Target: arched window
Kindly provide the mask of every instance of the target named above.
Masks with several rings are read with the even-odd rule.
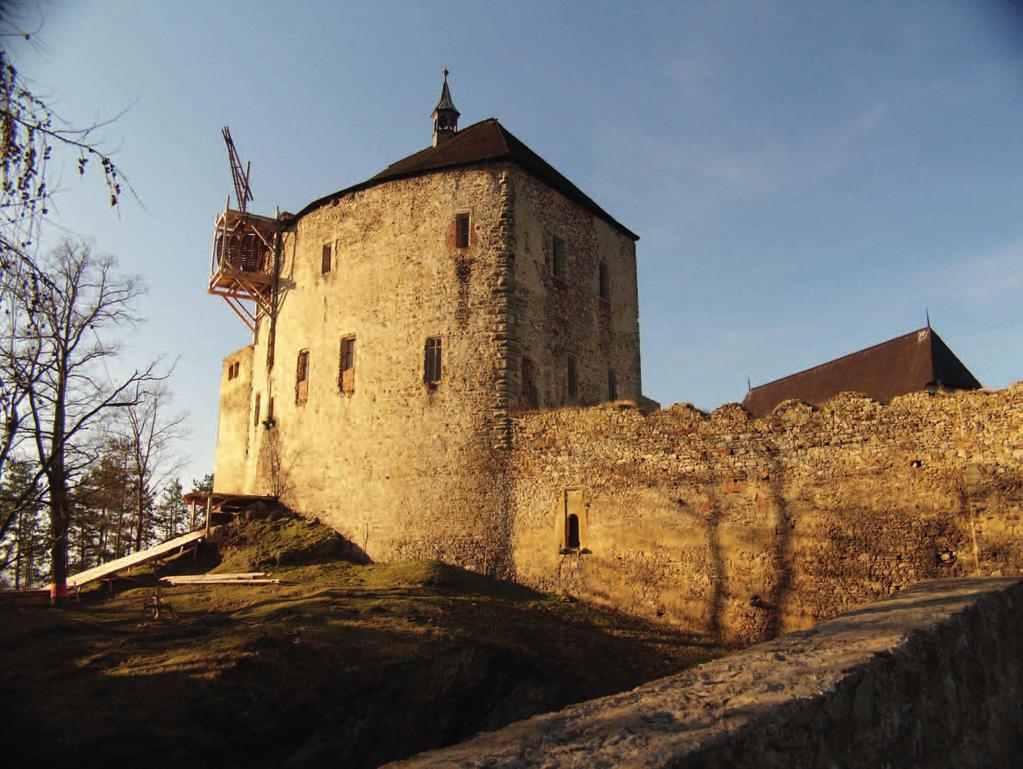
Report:
[[[566,523],[566,548],[580,548],[579,517],[574,513],[568,515]]]

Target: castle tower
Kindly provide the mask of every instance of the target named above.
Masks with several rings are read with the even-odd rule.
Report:
[[[432,146],[436,147],[440,143],[453,136],[458,130],[457,122],[460,114],[454,105],[451,97],[447,80],[449,71],[445,68],[443,72],[444,79],[441,96],[432,116],[433,120],[433,137]]]
[[[231,229],[219,254],[247,282],[254,271],[271,279],[270,312],[255,313],[253,342],[223,361],[214,491],[233,494],[273,494],[301,513],[326,521],[375,560],[435,558],[497,573],[511,573],[510,459],[514,451],[512,421],[518,412],[641,399],[635,235],[492,117],[460,129],[446,79],[434,115],[434,144],[393,163],[372,177],[274,219],[268,247],[235,246]],[[250,269],[250,252],[264,259]]]

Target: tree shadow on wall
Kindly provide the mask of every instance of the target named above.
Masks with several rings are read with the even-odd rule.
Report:
[[[718,642],[723,638],[722,623],[722,618],[727,581],[719,529],[723,515],[717,495],[711,495],[708,513],[706,520],[708,551],[710,556],[711,566],[710,578],[711,582],[711,596],[707,629],[708,634]]]
[[[781,633],[783,606],[791,589],[793,578],[792,553],[792,534],[794,522],[784,497],[784,474],[778,449],[770,444],[766,449],[769,468],[768,488],[770,505],[775,511],[775,533],[771,555],[771,573],[775,576],[771,588],[765,600],[757,601],[755,595],[753,605],[766,610],[766,614],[763,634],[765,638],[773,638]]]

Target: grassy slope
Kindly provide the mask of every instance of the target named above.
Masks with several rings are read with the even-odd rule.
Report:
[[[720,654],[721,650],[700,641],[584,605],[542,595],[435,562],[361,565],[344,560],[347,545],[324,527],[290,519],[260,520],[222,528],[216,545],[197,561],[183,558],[170,567],[176,572],[203,571],[218,561],[217,572],[268,568],[284,582],[277,586],[181,586],[163,591],[180,620],[140,623],[142,603],[152,588],[135,588],[67,610],[1,610],[0,619],[0,743],[49,767],[107,765],[254,767],[370,767],[575,701],[626,689]]]

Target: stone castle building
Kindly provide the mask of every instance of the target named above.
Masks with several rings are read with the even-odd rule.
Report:
[[[279,493],[301,512],[327,520],[375,559],[430,556],[490,567],[507,546],[506,493],[494,468],[505,461],[510,438],[509,415],[517,411],[641,398],[635,235],[493,118],[460,130],[446,75],[434,114],[431,146],[393,164],[370,179],[314,201],[297,213],[270,220],[234,211],[252,230],[226,228],[219,236],[214,272],[262,271],[267,278],[263,309],[253,320],[254,342],[225,359],[215,466],[216,490],[234,493]],[[245,238],[258,242],[260,226],[265,247],[254,258]]]
[[[223,296],[254,332],[254,342],[224,359],[215,470],[217,493],[278,495],[297,512],[327,521],[375,560],[432,557],[499,574],[546,591],[559,591],[730,641],[745,642],[809,625],[931,577],[1023,572],[1023,383],[999,392],[948,389],[952,383],[935,336],[912,334],[895,370],[923,385],[898,392],[826,395],[810,403],[791,393],[755,412],[732,403],[705,414],[684,403],[657,411],[642,407],[635,236],[492,118],[461,130],[446,82],[433,117],[433,144],[363,182],[315,201],[297,213],[263,217],[245,212],[240,163],[233,163],[241,210],[226,210],[217,220],[210,291]]]

